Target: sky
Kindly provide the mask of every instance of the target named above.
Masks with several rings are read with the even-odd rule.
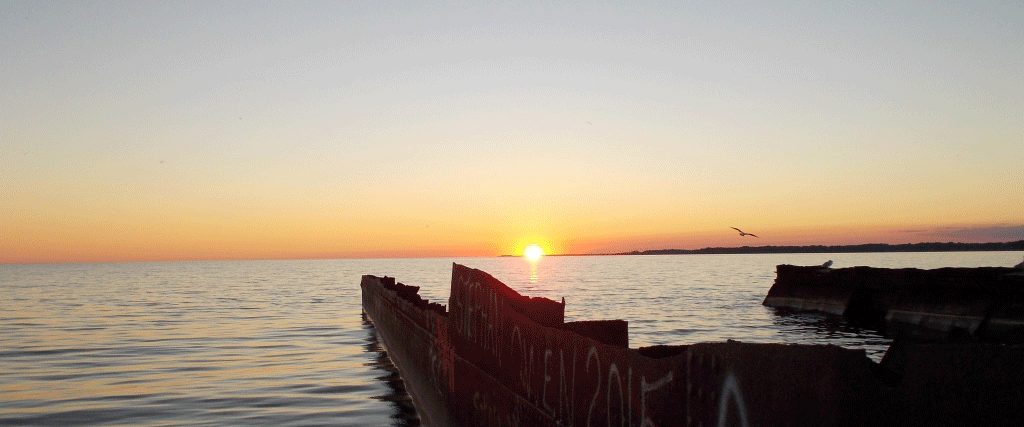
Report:
[[[1006,241],[1024,239],[1024,8],[1020,1],[706,2],[635,2],[89,1],[62,2],[5,0],[0,9],[0,263],[222,259],[479,256],[519,253],[532,242],[550,253],[600,253],[713,246]],[[759,235],[741,237],[731,226]]]

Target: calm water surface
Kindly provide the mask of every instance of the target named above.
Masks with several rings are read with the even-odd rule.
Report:
[[[826,343],[867,350],[871,358],[880,358],[890,342],[875,332],[858,329],[830,316],[808,314],[782,315],[760,304],[774,279],[776,264],[816,265],[833,258],[836,268],[860,265],[880,267],[1011,266],[1021,261],[1020,252],[973,252],[957,253],[719,255],[579,257],[547,257],[534,265],[518,258],[414,259],[135,263],[39,265],[0,265],[0,426],[148,425],[407,426],[419,424],[399,377],[361,313],[359,283],[361,274],[389,275],[406,284],[421,286],[422,297],[447,304],[452,261],[484,270],[526,295],[567,299],[567,320],[624,319],[629,322],[631,347],[659,344],[681,344],[732,339],[749,342]]]

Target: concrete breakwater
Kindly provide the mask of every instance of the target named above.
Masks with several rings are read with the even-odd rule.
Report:
[[[362,307],[403,378],[424,424],[442,426],[605,426],[788,425],[930,425],[934,423],[1016,425],[1024,418],[1024,374],[1020,368],[1024,349],[983,344],[930,346],[908,343],[892,348],[880,365],[867,358],[864,352],[827,345],[750,344],[735,341],[629,349],[627,323],[621,320],[565,322],[565,302],[522,296],[485,272],[454,264],[448,306],[422,300],[415,286],[404,285],[388,277],[362,276]]]
[[[857,267],[834,269],[817,266],[778,265],[776,280],[762,304],[767,306],[806,311],[816,311],[841,315],[852,321],[887,329],[890,335],[929,339],[968,336],[987,341],[1024,343],[1024,277],[1018,269],[994,267],[972,268],[943,268],[927,270],[910,268],[896,269]]]

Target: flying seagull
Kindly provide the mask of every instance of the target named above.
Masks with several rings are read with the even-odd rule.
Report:
[[[738,231],[741,237],[750,235],[748,236],[759,237],[756,235],[751,233],[747,233],[737,228],[733,227],[730,228],[732,228],[737,231]]]

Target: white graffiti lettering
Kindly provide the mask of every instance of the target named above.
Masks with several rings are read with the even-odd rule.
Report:
[[[585,367],[586,371],[590,372],[589,366],[591,358],[596,359],[597,375],[595,390],[588,412],[587,421],[587,426],[591,427],[591,417],[600,391],[601,377],[600,360],[596,348],[592,346],[589,350]]]
[[[728,413],[729,400],[730,396],[735,401],[741,427],[749,427],[746,410],[742,394],[735,376],[730,372],[726,377],[723,383],[719,400],[718,425],[720,427],[725,426]]]
[[[647,407],[646,406],[646,397],[647,393],[655,390],[671,382],[673,378],[673,372],[669,371],[664,377],[652,383],[648,383],[645,377],[641,376],[641,427],[654,427],[654,423],[646,414]]]

